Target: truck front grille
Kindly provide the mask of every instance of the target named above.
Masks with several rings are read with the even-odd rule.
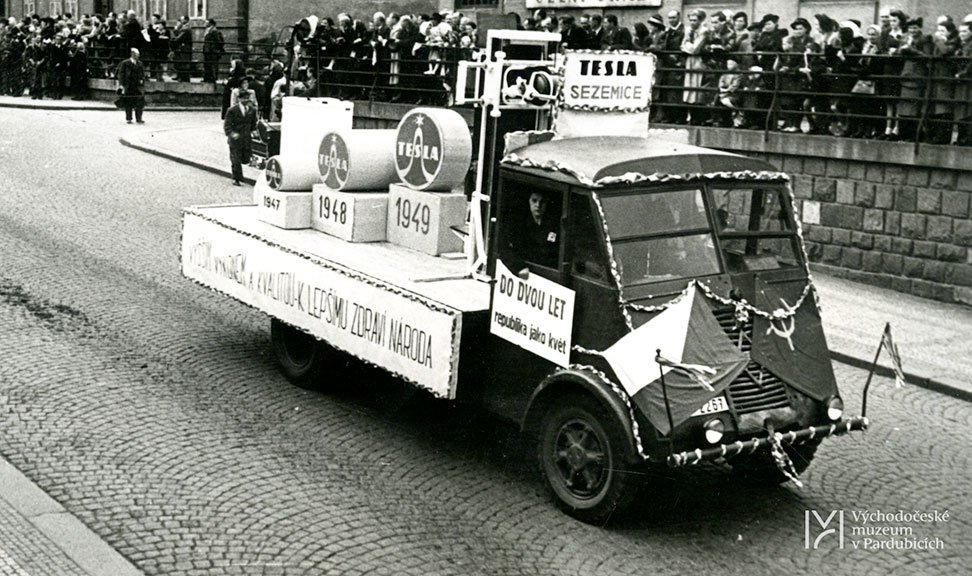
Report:
[[[745,414],[774,408],[789,407],[790,403],[786,390],[780,379],[755,362],[751,360],[746,368],[730,385],[728,389],[731,404],[738,414]]]
[[[751,348],[752,343],[753,323],[751,319],[745,323],[740,325],[736,321],[734,310],[731,308],[720,308],[713,312],[719,324],[735,346],[744,352],[748,352]]]
[[[785,386],[779,378],[756,362],[751,360],[746,368],[730,385],[728,389],[729,400],[736,413],[740,415],[776,408],[789,407],[790,403]],[[743,352],[749,352],[752,346],[753,324],[751,317],[747,322],[740,324],[736,320],[733,308],[727,307],[712,311],[720,325],[732,343]]]

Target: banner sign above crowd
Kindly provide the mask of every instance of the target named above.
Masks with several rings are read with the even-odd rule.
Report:
[[[655,65],[654,55],[627,51],[605,52],[580,50],[566,52],[564,83],[562,94],[564,108],[571,109],[606,111],[624,111],[637,112],[646,110],[650,104],[651,88]]]
[[[575,8],[610,8],[633,7],[651,7],[656,8],[662,6],[662,0],[526,0],[526,8],[531,9],[546,8],[544,9]]]

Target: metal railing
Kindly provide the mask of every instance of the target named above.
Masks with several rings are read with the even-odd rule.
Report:
[[[653,92],[653,106],[657,121],[679,124],[728,126],[765,131],[806,131],[844,137],[878,138],[923,143],[972,145],[972,79],[969,75],[971,59],[958,56],[862,54],[849,54],[834,67],[826,67],[821,55],[797,56],[803,65],[789,69],[782,67],[793,53],[722,53],[708,60],[701,69],[688,69],[682,65],[672,66],[686,60],[687,55],[680,52],[657,52],[659,60]],[[720,90],[720,79],[727,74],[737,74],[739,79],[731,91]],[[728,59],[739,61],[740,67],[731,73],[725,66]],[[772,62],[772,66],[749,69],[756,62]]]

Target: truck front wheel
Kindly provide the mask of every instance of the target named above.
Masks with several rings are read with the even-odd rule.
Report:
[[[616,510],[623,509],[634,497],[636,475],[626,460],[623,450],[625,440],[623,427],[591,396],[573,394],[556,400],[542,415],[539,429],[538,456],[541,471],[559,506],[568,514],[585,522],[599,524],[605,523]]]
[[[311,336],[277,319],[272,319],[271,328],[271,336],[273,349],[281,371],[289,381],[300,387],[310,389],[320,387],[325,361],[328,351],[326,346]]]

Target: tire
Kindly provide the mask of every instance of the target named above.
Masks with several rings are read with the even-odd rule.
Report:
[[[762,452],[748,457],[738,458],[731,462],[733,472],[741,479],[747,482],[759,484],[774,485],[785,483],[790,480],[777,467],[770,452]],[[794,469],[798,476],[805,472],[813,460],[819,443],[804,443],[795,445],[784,444],[783,447],[793,464]]]
[[[271,337],[274,353],[281,371],[290,382],[299,387],[307,389],[320,389],[324,388],[322,377],[328,358],[332,353],[331,349],[311,336],[277,319],[271,319]]]
[[[559,507],[569,515],[586,523],[603,524],[616,512],[625,508],[634,497],[637,477],[624,452],[625,440],[624,427],[593,398],[586,395],[570,395],[556,400],[542,414],[539,428],[538,449],[538,462],[547,486]]]

